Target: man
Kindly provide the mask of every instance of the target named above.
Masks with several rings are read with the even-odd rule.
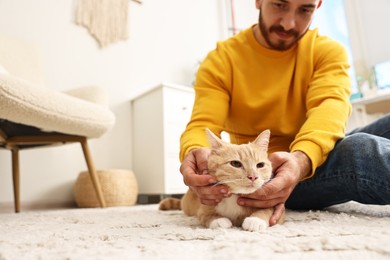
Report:
[[[255,193],[237,199],[238,205],[263,208],[276,207],[270,225],[275,224],[286,206],[293,209],[308,209],[321,208],[351,200],[374,204],[387,204],[390,200],[390,140],[390,118],[386,117],[345,137],[344,132],[350,112],[350,80],[348,73],[349,66],[346,51],[340,44],[309,29],[315,12],[322,4],[322,0],[256,0],[256,7],[260,12],[258,24],[219,44],[215,50],[210,52],[199,68],[195,85],[196,96],[191,120],[181,138],[181,171],[186,185],[197,194],[203,204],[214,206],[230,193],[225,185],[212,186],[215,181],[207,172],[207,158],[210,152],[204,129],[209,128],[215,133],[228,132],[232,143],[246,143],[253,140],[264,129],[272,130],[269,151],[275,177]]]

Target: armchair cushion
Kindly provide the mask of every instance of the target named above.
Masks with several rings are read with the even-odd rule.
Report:
[[[78,90],[71,90],[68,94],[43,87],[31,84],[22,79],[13,76],[9,74],[0,74],[0,119],[4,119],[16,123],[35,127],[45,131],[84,136],[91,138],[99,137],[112,127],[115,122],[114,114],[104,105],[94,103],[89,101],[97,101],[100,103],[105,103],[101,89],[97,87],[91,87]],[[84,99],[78,98],[83,97]]]

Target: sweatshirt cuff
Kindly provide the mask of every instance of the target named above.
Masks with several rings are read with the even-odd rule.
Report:
[[[314,174],[316,169],[325,159],[321,147],[316,144],[312,142],[308,141],[302,141],[298,143],[295,143],[291,148],[291,152],[297,151],[301,151],[305,153],[309,158],[311,161],[312,169],[310,174],[301,180],[304,180],[310,178],[315,175]]]

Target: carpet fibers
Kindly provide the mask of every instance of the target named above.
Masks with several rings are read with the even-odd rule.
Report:
[[[320,211],[287,211],[286,224],[273,226],[262,233],[255,233],[244,231],[239,228],[210,230],[199,226],[196,218],[186,216],[180,211],[160,212],[157,205],[141,205],[137,206],[100,209],[67,209],[43,211],[26,211],[18,214],[8,213],[0,213],[0,260],[29,259],[198,259],[310,259],[390,259],[390,206],[371,206],[350,202]]]

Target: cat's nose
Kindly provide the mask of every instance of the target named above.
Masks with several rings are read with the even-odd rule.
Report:
[[[248,176],[246,177],[253,182],[254,181],[258,179],[258,177],[253,175]]]

